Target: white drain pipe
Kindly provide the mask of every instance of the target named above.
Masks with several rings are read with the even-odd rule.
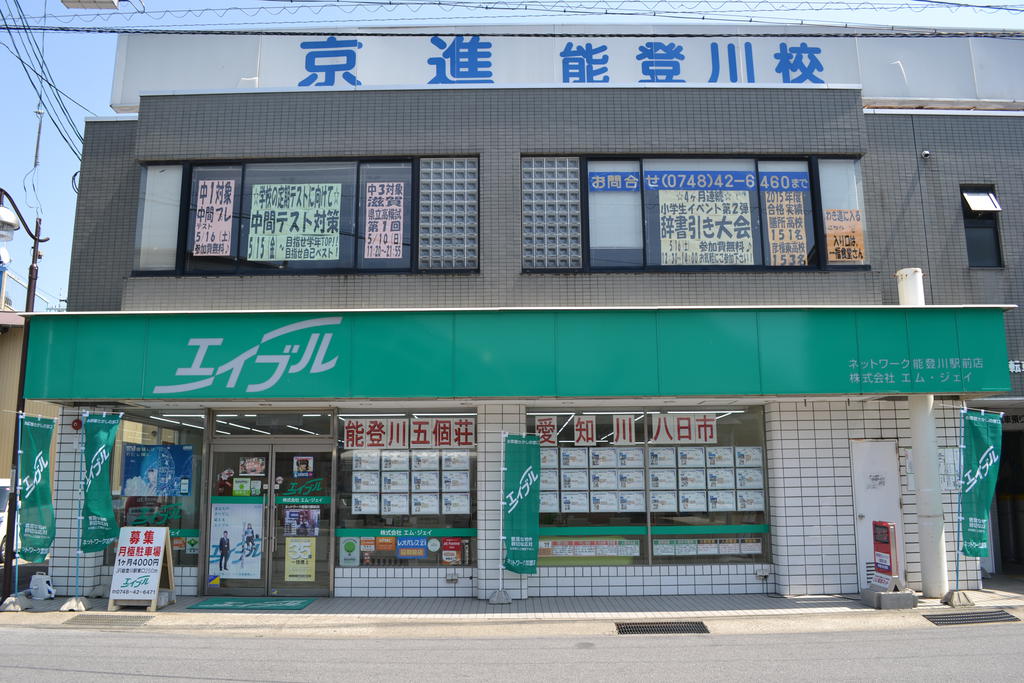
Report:
[[[933,412],[934,395],[918,395],[908,396],[912,445],[912,454],[917,486],[916,496],[923,595],[927,598],[942,598],[949,589],[942,493],[937,442]],[[897,272],[899,302],[901,306],[926,306],[922,271],[918,268],[905,268]]]

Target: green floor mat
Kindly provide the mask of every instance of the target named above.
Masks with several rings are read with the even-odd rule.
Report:
[[[302,610],[314,601],[310,598],[274,598],[224,597],[217,597],[204,600],[187,608],[190,609],[217,610]]]

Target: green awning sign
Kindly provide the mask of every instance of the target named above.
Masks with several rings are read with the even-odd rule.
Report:
[[[719,309],[372,311],[333,313],[189,313],[45,314],[32,317],[25,396],[32,399],[93,401],[128,399],[188,400],[207,399],[293,399],[509,397],[753,396],[1004,392],[1010,388],[1002,308],[994,306],[926,308],[876,307]],[[384,356],[386,365],[366,361]],[[275,362],[255,362],[260,357],[273,357]]]

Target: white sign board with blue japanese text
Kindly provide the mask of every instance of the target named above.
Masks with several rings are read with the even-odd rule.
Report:
[[[411,29],[339,28],[337,34],[318,28],[315,35],[119,35],[111,106],[118,112],[137,111],[140,92],[223,91],[262,89],[376,89],[477,87],[711,87],[720,86],[813,87],[862,85],[865,98],[948,100],[1024,100],[1024,81],[993,65],[1019,63],[1024,57],[1024,43],[996,38],[910,38],[879,31],[868,37],[816,37],[800,26],[709,26],[705,25],[603,26],[558,26],[550,37],[551,26],[441,26]]]

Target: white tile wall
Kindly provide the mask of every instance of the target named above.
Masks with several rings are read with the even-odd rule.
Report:
[[[475,569],[467,567],[425,568],[339,568],[335,568],[334,597],[472,597],[477,595],[475,584]]]
[[[789,595],[859,592],[850,439],[878,439],[895,441],[899,450],[911,446],[909,419],[905,401],[845,401],[779,402],[765,406],[773,553],[778,593]],[[911,587],[920,589],[920,556],[918,544],[915,494],[907,490],[905,461],[900,463],[906,579]],[[940,448],[958,445],[959,404],[936,402],[936,429]],[[956,558],[954,518],[956,495],[949,493],[946,502],[947,552],[951,584],[955,581]],[[980,571],[976,560],[960,559],[960,588],[980,588]]]
[[[82,497],[82,432],[72,429],[73,420],[81,418],[84,409],[64,407],[59,419],[55,436],[57,440],[57,455],[54,474],[55,483],[54,500],[56,527],[56,535],[50,558],[49,570],[52,583],[58,595],[86,595],[98,585],[101,579],[102,553],[82,553],[78,550],[80,529],[80,513]]]
[[[541,568],[536,576],[526,577],[504,572],[504,587],[513,599],[540,596],[663,595],[751,593],[812,594],[854,593],[859,592],[850,439],[892,439],[899,448],[910,447],[909,418],[903,401],[838,401],[774,402],[765,406],[766,451],[771,521],[772,564]],[[500,464],[501,432],[522,433],[525,428],[525,403],[480,404],[477,425],[478,567],[426,568],[335,568],[334,594],[339,597],[414,597],[473,596],[486,600],[498,587],[501,547],[499,533],[501,475]],[[80,433],[71,429],[71,421],[80,415],[80,409],[67,408],[60,419],[56,473],[57,536],[51,562],[51,576],[59,594],[73,594],[76,582],[86,594],[106,576],[99,553],[77,554],[77,520],[80,503]],[[907,580],[912,587],[920,588],[920,557],[917,545],[916,495],[906,488],[906,462],[900,462]],[[940,448],[959,444],[959,404],[936,402],[936,425]],[[956,565],[955,494],[946,495],[947,538],[951,585]],[[193,595],[200,591],[198,568],[175,568],[179,595]],[[960,558],[960,588],[979,588],[981,577],[977,561]]]

